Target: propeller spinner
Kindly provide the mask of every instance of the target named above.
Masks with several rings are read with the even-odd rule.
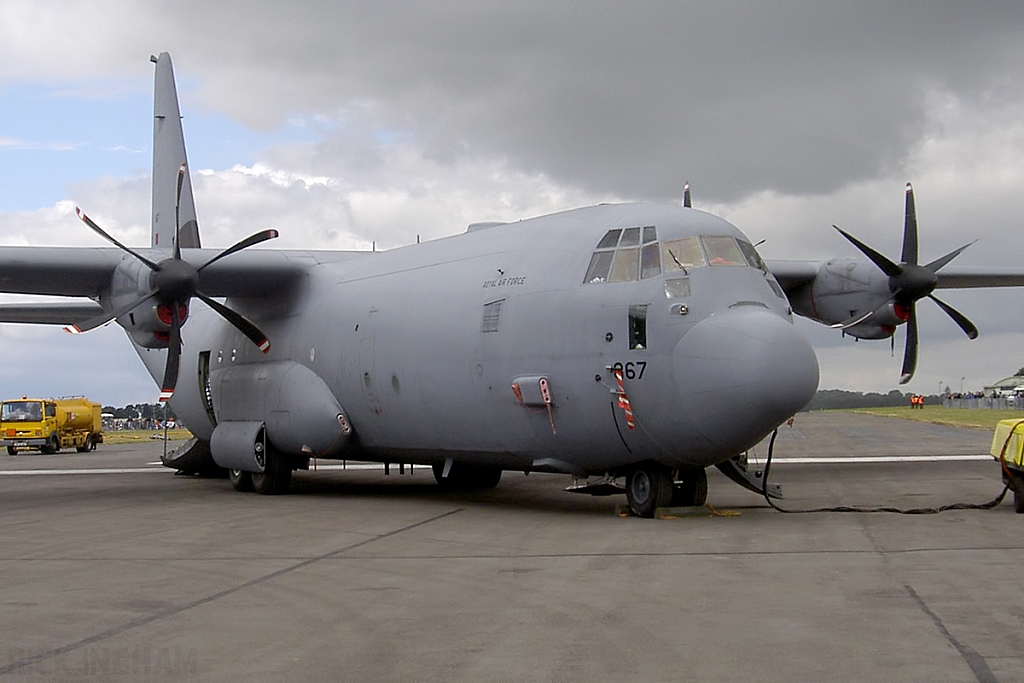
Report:
[[[889,277],[890,296],[880,307],[865,314],[859,314],[852,319],[834,326],[838,329],[845,329],[864,321],[881,308],[892,303],[898,314],[906,320],[907,332],[900,384],[910,382],[916,368],[918,345],[918,334],[916,316],[916,302],[923,298],[932,299],[972,340],[979,335],[975,325],[961,313],[931,294],[938,284],[937,272],[969,247],[973,241],[925,265],[918,265],[918,234],[915,203],[912,186],[908,182],[906,190],[906,207],[901,262],[897,264],[836,226],[837,230],[872,262]]]
[[[181,327],[187,317],[189,301],[194,297],[199,298],[248,338],[265,354],[270,350],[270,343],[265,334],[250,320],[199,291],[199,273],[217,261],[250,246],[278,237],[278,231],[272,229],[258,232],[225,249],[197,268],[182,258],[178,235],[174,235],[173,256],[156,263],[124,245],[104,231],[80,209],[75,208],[79,218],[96,233],[119,248],[135,257],[150,269],[150,290],[136,300],[76,325],[70,325],[65,328],[68,332],[77,333],[89,331],[125,314],[152,298],[158,300],[158,315],[169,325],[167,358],[160,396],[160,401],[166,401],[174,394],[179,371],[181,348]],[[184,175],[186,170],[183,163],[179,170],[177,187],[176,212],[179,206]],[[179,231],[181,221],[176,221]]]

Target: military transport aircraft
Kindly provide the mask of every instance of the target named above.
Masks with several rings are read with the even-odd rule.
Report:
[[[866,256],[821,262],[763,262],[748,237],[726,221],[691,207],[688,192],[683,206],[628,204],[593,206],[515,222],[470,225],[464,234],[381,252],[249,250],[278,235],[265,229],[221,252],[201,248],[170,56],[164,52],[155,61],[152,241],[148,249],[124,246],[80,210],[80,219],[113,246],[100,248],[0,247],[0,292],[80,298],[66,305],[18,304],[0,306],[0,322],[57,323],[81,333],[114,320],[126,330],[141,359],[196,439],[164,460],[166,465],[189,473],[227,472],[235,489],[276,495],[288,490],[293,470],[306,468],[313,457],[431,465],[442,487],[485,488],[496,486],[503,470],[564,472],[586,482],[570,488],[597,495],[624,491],[634,513],[649,517],[658,506],[703,504],[707,493],[706,467],[716,465],[739,483],[760,492],[759,476],[743,467],[742,454],[804,406],[817,390],[818,368],[814,351],[791,323],[795,312],[862,338],[888,338],[904,323],[907,330],[902,382],[913,374],[917,355],[916,301],[930,297],[972,338],[978,333],[968,319],[931,294],[935,288],[1024,285],[1024,271],[946,267],[966,246],[919,266],[913,196],[908,185],[902,258],[898,264],[842,232]]]

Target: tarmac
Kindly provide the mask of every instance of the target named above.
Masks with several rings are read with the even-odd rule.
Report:
[[[322,681],[931,681],[1024,681],[1024,594],[1013,581],[1024,574],[1024,515],[1015,515],[1011,496],[992,509],[909,515],[860,512],[782,513],[710,469],[707,514],[649,520],[615,515],[621,496],[600,498],[564,493],[568,476],[506,473],[495,491],[460,495],[440,491],[427,467],[385,476],[380,466],[298,472],[291,496],[269,497],[234,492],[226,480],[179,477],[157,464],[162,442],[101,446],[95,453],[0,456],[0,681]],[[795,510],[837,506],[931,508],[958,502],[985,503],[1003,491],[998,465],[988,454],[991,432],[914,423],[850,413],[803,413],[779,433],[770,479],[783,485],[783,507]],[[765,458],[764,444],[750,454],[755,466]]]

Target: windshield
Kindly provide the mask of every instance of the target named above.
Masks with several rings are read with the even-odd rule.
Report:
[[[17,402],[6,402],[2,404],[2,410],[0,410],[0,421],[5,422],[37,422],[42,420],[41,404],[37,401],[19,401]]]

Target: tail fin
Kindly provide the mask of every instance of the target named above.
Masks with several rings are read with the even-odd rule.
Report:
[[[181,120],[170,55],[165,52],[158,57],[150,57],[155,64],[154,129],[152,188],[152,247],[173,248],[175,238],[180,240],[180,247],[200,247],[200,240],[190,177],[188,170]],[[184,163],[186,169],[177,210],[176,206],[179,170]],[[177,215],[178,226],[174,224]]]

